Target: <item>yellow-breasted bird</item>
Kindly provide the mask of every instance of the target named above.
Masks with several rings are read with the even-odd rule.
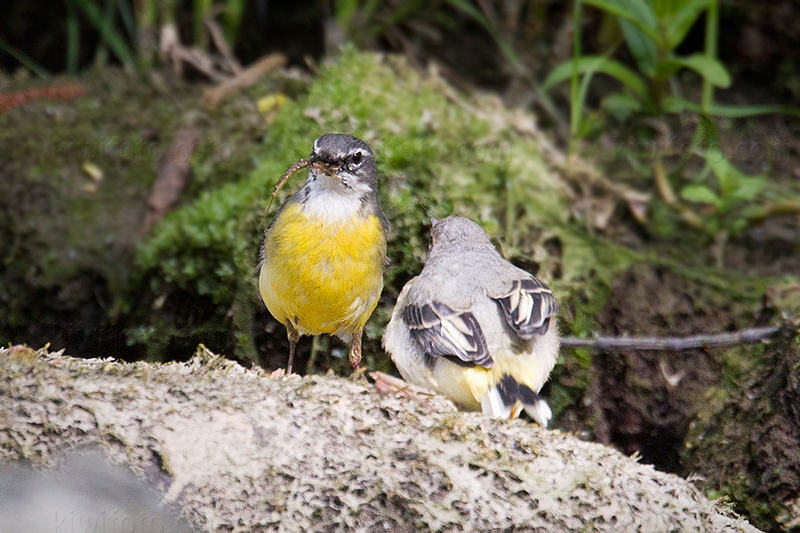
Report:
[[[553,413],[539,392],[554,367],[559,348],[557,329],[553,319],[558,311],[558,305],[550,290],[537,278],[507,262],[494,247],[480,226],[466,218],[450,217],[440,221],[433,219],[429,257],[420,275],[408,282],[400,294],[382,342],[406,381],[444,394],[465,409],[480,410],[497,418],[516,418],[524,409],[539,425],[546,426]]]
[[[383,286],[382,269],[386,259],[385,217],[377,201],[378,176],[374,154],[365,142],[352,136],[340,134],[326,134],[315,140],[311,157],[307,161],[310,171],[305,185],[282,205],[266,230],[259,279],[260,292],[265,305],[273,316],[286,327],[290,348],[287,369],[290,373],[299,335],[334,334],[349,344],[349,359],[355,369],[360,365],[362,332],[365,324],[377,305]]]

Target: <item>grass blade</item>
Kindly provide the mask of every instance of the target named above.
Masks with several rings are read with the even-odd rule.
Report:
[[[673,50],[682,43],[691,28],[693,27],[703,10],[707,9],[712,4],[717,2],[714,0],[689,0],[670,18],[667,30],[667,45],[670,50]]]
[[[645,81],[635,72],[616,60],[603,56],[590,55],[592,56],[584,56],[577,60],[577,69],[579,74],[584,74],[592,70],[614,77],[639,96],[645,96],[647,89]],[[564,62],[558,66],[547,76],[542,85],[542,90],[545,91],[570,78],[572,74],[574,60]]]
[[[126,0],[114,0],[116,5],[117,10],[130,39],[132,42],[136,42],[137,36],[137,30],[135,18],[132,10],[129,4]]]
[[[719,5],[718,0],[712,0],[708,8],[706,19],[706,24],[705,47],[704,52],[705,56],[712,59],[717,57],[719,22]],[[704,110],[708,110],[713,103],[714,86],[704,78],[703,81],[701,102]]]
[[[449,4],[480,23],[490,34],[493,38],[503,54],[510,64],[516,66],[520,64],[520,60],[510,44],[502,37],[494,26],[478,9],[466,0],[446,0]]]
[[[0,36],[0,48],[11,56],[24,66],[41,78],[48,79],[50,76],[48,72],[25,54],[5,41]]]
[[[80,38],[80,30],[79,21],[75,7],[71,0],[67,0],[66,4],[67,10],[67,29],[67,60],[66,65],[67,71],[71,74],[75,74],[78,69]]]
[[[635,13],[618,4],[605,0],[582,0],[584,3],[592,6],[612,14],[619,18],[630,22],[657,43],[661,41],[661,38],[657,31],[655,23],[655,17],[648,5],[644,2],[636,3],[643,9],[642,13]],[[649,11],[649,17],[642,16]]]
[[[76,5],[80,8],[100,34],[101,38],[106,42],[113,52],[122,63],[127,66],[137,68],[137,62],[133,53],[123,37],[119,33],[104,16],[96,2],[92,0],[74,0]]]

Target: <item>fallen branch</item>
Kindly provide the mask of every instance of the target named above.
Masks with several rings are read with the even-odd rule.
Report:
[[[23,460],[40,468],[61,466],[72,450],[98,449],[114,463],[125,465],[176,507],[190,524],[202,531],[449,531],[467,528],[477,531],[521,530],[662,531],[758,531],[745,521],[729,515],[719,503],[707,499],[690,481],[657,471],[603,445],[587,442],[569,434],[544,430],[523,421],[492,420],[477,413],[459,413],[451,403],[436,395],[426,399],[432,409],[394,393],[379,394],[365,381],[326,376],[272,377],[203,351],[187,363],[154,364],[75,359],[14,346],[0,352],[0,463]],[[147,525],[161,515],[145,508]],[[5,494],[19,493],[13,483],[10,491],[0,491],[0,512]]]
[[[182,192],[188,184],[192,171],[192,163],[191,158],[201,138],[200,132],[192,128],[186,128],[178,131],[173,138],[163,163],[159,169],[156,181],[153,186],[147,201],[147,210],[142,232],[146,233],[171,210],[177,205]]]
[[[742,344],[757,342],[776,335],[782,329],[779,327],[761,327],[746,329],[728,333],[710,334],[703,334],[686,337],[668,337],[664,338],[652,337],[599,337],[591,339],[585,339],[573,337],[561,337],[561,346],[569,348],[584,348],[597,350],[618,349],[627,349],[657,351],[674,351],[708,347],[732,346]]]
[[[203,104],[215,107],[230,95],[238,92],[252,85],[268,72],[281,68],[286,64],[286,59],[284,55],[276,53],[266,56],[249,66],[238,75],[221,83],[220,85],[208,91],[204,96],[202,100]]]
[[[80,84],[65,84],[67,85],[54,86],[34,89],[13,93],[0,93],[0,114],[8,111],[13,108],[38,100],[61,101],[72,101],[87,95],[86,88]]]

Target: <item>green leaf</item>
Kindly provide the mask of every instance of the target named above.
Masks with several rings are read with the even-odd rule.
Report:
[[[794,107],[779,105],[750,105],[738,106],[732,105],[714,104],[709,109],[709,114],[722,117],[731,118],[737,118],[748,117],[765,114],[784,114],[800,118],[800,109]]]
[[[641,21],[643,25],[637,25],[631,21],[622,19],[618,20],[629,49],[636,59],[639,70],[650,78],[654,77],[659,55],[659,50],[664,48],[662,33],[658,32],[659,24],[658,18],[653,8],[654,3],[646,0],[615,0],[615,3],[622,5],[625,9],[633,14],[637,20]],[[654,34],[647,32],[642,26],[656,30]]]
[[[749,221],[745,218],[738,218],[728,225],[728,231],[731,236],[736,236],[749,225]]]
[[[582,0],[582,3],[592,6],[612,14],[623,20],[630,22],[656,42],[660,42],[660,37],[657,31],[657,21],[652,9],[648,3],[643,0],[618,0],[614,2],[606,0]]]
[[[735,105],[715,104],[709,107],[708,114],[710,115],[728,118],[742,118],[766,114],[783,114],[796,117],[800,117],[800,109],[794,107],[781,105],[745,105],[741,106]],[[663,108],[665,112],[674,113],[678,113],[689,111],[701,113],[702,109],[700,105],[684,99],[672,96],[666,96],[663,101]]]
[[[485,17],[483,13],[467,0],[445,0],[450,4],[479,23],[487,30],[494,40],[507,60],[513,65],[520,65],[520,60],[513,48],[501,35],[490,21]]]
[[[583,56],[578,60],[577,69],[580,74],[595,71],[614,77],[638,95],[644,96],[646,92],[646,84],[636,73],[616,60],[610,59],[603,56]],[[542,90],[546,91],[560,83],[571,78],[573,66],[573,60],[569,60],[556,67],[547,77],[543,83]]]
[[[731,78],[729,73],[722,63],[715,59],[709,58],[701,54],[694,54],[687,57],[675,57],[659,63],[656,73],[656,77],[660,79],[665,79],[673,75],[682,68],[689,68],[695,71],[713,85],[725,88],[730,86],[731,82]]]
[[[737,181],[736,187],[732,195],[735,198],[742,201],[751,201],[761,194],[765,187],[766,183],[766,179],[761,176],[741,176]]]
[[[722,201],[717,194],[708,187],[701,184],[690,184],[681,189],[681,197],[688,201],[699,203],[711,204],[719,208],[722,206]]]
[[[658,64],[656,69],[655,78],[660,79],[666,79],[672,76],[682,69],[686,67],[686,65],[680,61],[676,60],[664,60]]]
[[[627,45],[636,60],[639,70],[647,76],[653,78],[656,73],[656,65],[658,57],[658,48],[655,42],[648,36],[628,21],[620,20],[620,25]]]
[[[642,108],[642,101],[629,95],[622,93],[613,93],[602,99],[602,107],[605,109],[618,120],[625,121],[634,114],[640,112]]]
[[[672,16],[667,27],[667,45],[670,50],[674,50],[685,38],[689,31],[696,22],[700,15],[714,0],[687,0]]]
[[[672,96],[665,96],[662,102],[662,108],[665,113],[671,113],[678,114],[688,111],[700,112],[700,106],[683,98]]]
[[[706,147],[719,142],[719,131],[717,126],[713,120],[707,115],[699,112],[697,126],[693,139],[693,145]]]
[[[705,158],[708,165],[714,173],[717,178],[720,187],[721,197],[725,204],[729,203],[735,190],[738,179],[741,174],[730,162],[718,148],[709,148],[705,153]]]

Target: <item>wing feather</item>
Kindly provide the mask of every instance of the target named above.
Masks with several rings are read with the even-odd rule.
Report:
[[[494,298],[499,304],[502,309],[506,322],[517,335],[526,341],[537,335],[541,335],[547,332],[549,325],[549,319],[558,313],[558,304],[551,292],[542,282],[535,278],[514,280],[510,291],[503,295]]]
[[[435,301],[421,306],[409,304],[403,310],[402,317],[413,337],[423,348],[426,354],[431,357],[445,357],[458,364],[466,366],[481,366],[490,369],[494,363],[489,353],[485,338],[478,322],[471,312],[457,312],[440,302]]]

